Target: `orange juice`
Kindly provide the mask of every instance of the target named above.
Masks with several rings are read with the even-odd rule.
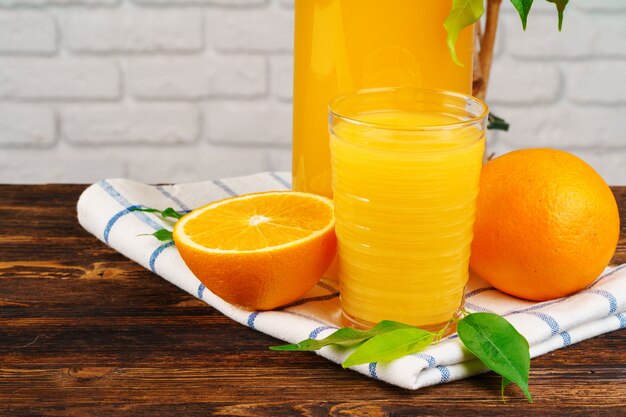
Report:
[[[348,318],[359,325],[368,326],[385,319],[433,329],[444,326],[462,307],[464,290],[468,277],[468,267],[477,194],[484,147],[486,106],[469,96],[453,95],[434,90],[388,89],[365,91],[340,97],[331,104],[331,151],[342,309]]]
[[[452,0],[303,0],[295,2],[296,25],[295,30],[294,76],[293,155],[293,189],[331,196],[331,176],[327,126],[327,106],[331,99],[346,92],[363,88],[405,86],[429,87],[471,93],[472,76],[473,28],[462,31],[457,44],[458,57],[465,65],[461,67],[454,64],[446,44],[446,34],[443,23],[451,7]]]

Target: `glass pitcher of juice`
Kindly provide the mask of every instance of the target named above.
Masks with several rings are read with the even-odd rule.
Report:
[[[443,23],[451,8],[452,0],[296,0],[295,5],[294,99],[293,132],[293,160],[292,169],[293,189],[332,197],[331,172],[327,114],[329,102],[338,95],[364,88],[389,87],[425,87],[471,93],[472,76],[473,28],[467,28],[461,32],[456,45],[458,56],[464,67],[456,65],[452,60],[446,42],[446,33]]]

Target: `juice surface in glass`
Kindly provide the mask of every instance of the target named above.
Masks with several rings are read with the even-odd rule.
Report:
[[[468,96],[458,95],[447,96],[444,92],[412,89],[368,90],[339,98],[331,104],[331,150],[342,308],[345,316],[358,325],[366,327],[383,320],[393,320],[429,329],[441,328],[461,309],[468,276],[468,267],[478,185],[484,149],[484,122],[487,107]]]
[[[471,93],[472,74],[473,28],[462,30],[457,43],[457,52],[463,68],[453,63],[446,42],[446,34],[443,23],[451,8],[452,0],[304,0],[295,2],[294,100],[293,131],[293,189],[331,196],[331,174],[327,127],[327,107],[330,100],[341,94],[363,88],[408,86],[436,88]]]

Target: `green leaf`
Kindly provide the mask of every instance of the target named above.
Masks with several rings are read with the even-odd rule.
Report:
[[[483,0],[453,0],[451,11],[444,22],[444,26],[447,32],[447,44],[453,60],[457,65],[462,66],[464,65],[458,60],[455,47],[460,31],[474,23],[480,19],[484,12],[484,7]]]
[[[489,113],[488,118],[488,122],[487,129],[508,131],[510,126],[508,122],[492,113]]]
[[[154,237],[161,241],[168,241],[173,240],[173,235],[172,231],[163,228],[159,230],[152,234]]]
[[[356,365],[372,362],[391,361],[422,350],[429,346],[434,340],[435,334],[418,328],[410,327],[411,328],[400,329],[376,336],[368,340],[357,348],[341,365],[345,368]]]
[[[174,208],[169,207],[164,210],[160,210],[152,208],[145,208],[135,207],[130,209],[130,211],[135,211],[152,213],[156,213],[160,215],[164,218],[170,218],[179,219],[184,215],[173,209]]]
[[[386,320],[380,322],[374,327],[365,331],[358,330],[351,327],[342,328],[336,331],[327,337],[319,340],[313,339],[307,339],[302,341],[297,344],[293,344],[269,347],[272,350],[307,351],[317,350],[328,345],[336,345],[344,347],[350,347],[355,346],[377,335],[380,335],[398,329],[411,328],[411,326],[401,323]]]
[[[161,212],[161,215],[164,217],[172,217],[170,218],[180,219],[183,215],[172,208],[170,207],[167,208]]]
[[[460,320],[457,325],[457,334],[468,350],[476,356],[489,368],[520,387],[530,402],[533,402],[528,387],[528,381],[530,366],[529,346],[527,340],[505,319],[493,313],[473,313]]]
[[[563,16],[565,8],[568,3],[569,0],[547,0],[548,2],[553,3],[555,4],[558,12],[558,30],[560,31],[562,30]]]
[[[173,235],[172,231],[163,228],[151,234],[141,234],[138,236],[152,236],[159,240],[160,241],[169,241],[173,240]]]
[[[523,29],[526,30],[527,20],[528,15],[532,6],[533,0],[510,0],[513,5],[517,10],[520,16],[522,23]]]

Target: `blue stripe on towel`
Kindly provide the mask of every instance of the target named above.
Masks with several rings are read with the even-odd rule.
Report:
[[[450,378],[450,373],[449,369],[445,366],[440,366],[438,368],[441,374],[440,383],[445,383],[449,382]]]
[[[616,312],[617,310],[617,300],[615,296],[609,292],[605,290],[595,289],[590,289],[583,292],[585,292],[595,294],[603,297],[607,299],[609,303],[610,311],[609,311],[611,314]]]
[[[254,312],[249,315],[247,320],[247,324],[250,328],[255,329],[255,321],[260,312],[256,311],[258,312]]]
[[[139,208],[143,207],[140,205],[131,205],[120,211],[110,218],[106,225],[104,229],[103,236],[105,243],[109,244],[109,235],[112,228],[115,223],[122,217],[128,214],[133,211],[133,209]]]
[[[377,379],[378,379],[377,370],[377,362],[371,362],[368,367],[369,373],[372,378]]]
[[[197,297],[200,299],[204,298],[203,297],[203,293],[205,289],[206,288],[204,284],[200,283],[197,290]]]
[[[558,299],[542,302],[533,305],[528,307],[516,310],[512,310],[501,315],[504,317],[515,314],[528,312],[541,309],[548,306],[551,306],[565,302],[570,300],[572,298],[566,297]],[[626,263],[616,268],[599,277],[591,286],[592,289],[596,285],[601,281],[613,275],[621,270],[626,268]]]
[[[221,180],[217,179],[212,181],[213,183],[214,184],[230,195],[233,196],[239,195],[234,191],[234,190],[227,185]]]
[[[269,172],[269,175],[275,180],[279,183],[286,189],[290,189],[291,187],[291,183],[281,177],[275,172]]]
[[[126,212],[118,217],[118,219],[124,215],[132,212],[136,216],[140,219],[146,224],[153,228],[154,230],[158,230],[162,228],[162,226],[153,220],[143,212],[135,211],[130,211],[128,207],[135,207],[118,191],[109,183],[105,180],[98,182],[97,184],[102,188],[113,198],[120,204],[125,207]],[[110,233],[110,226],[107,235],[107,239],[105,240],[108,244],[108,233]]]
[[[516,310],[512,310],[501,315],[504,317],[511,315],[525,313],[541,309],[545,307],[555,305],[570,300],[570,298],[559,298],[561,299],[552,300],[532,305],[528,307]]]
[[[481,306],[469,302],[465,302],[464,306],[468,309],[477,312],[494,313],[493,311]]]
[[[493,287],[486,287],[484,288],[479,288],[469,292],[465,294],[465,298],[467,299],[484,292],[489,291],[493,291],[497,290]]]
[[[626,315],[625,317],[623,313],[617,313],[615,316],[617,317],[620,323],[620,329],[622,329],[626,328]]]
[[[563,332],[561,332],[560,335],[562,337],[563,341],[563,346],[566,347],[572,344],[571,339],[571,338],[569,333],[565,331]]]
[[[141,208],[141,205],[130,205],[130,202],[106,180],[103,180],[97,183],[102,188],[119,203],[127,207],[126,208],[115,214],[109,221],[105,227],[103,234],[104,240],[108,245],[109,241],[109,235],[114,224],[122,217],[130,213],[134,214],[146,224],[154,229],[155,231],[163,228],[163,226],[152,219],[143,212],[137,211],[133,211],[134,208]],[[174,245],[173,241],[162,244],[156,249],[154,250],[149,259],[149,266],[152,272],[156,272],[155,267],[155,263],[159,255],[167,248]]]
[[[543,321],[549,326],[551,331],[551,335],[554,336],[558,334],[560,330],[560,327],[556,320],[551,316],[545,313],[539,312],[524,312],[521,314],[526,314],[531,315],[537,317]]]
[[[323,331],[331,329],[337,329],[337,326],[325,325],[324,326],[320,326],[316,328],[309,334],[309,338],[312,339],[316,339],[319,334]]]
[[[150,270],[156,274],[155,263],[159,255],[166,249],[174,245],[174,241],[170,241],[161,245],[156,249],[153,251],[150,257],[149,264]]]
[[[173,195],[169,192],[162,186],[157,186],[156,188],[166,197],[178,205],[180,209],[181,209],[187,212],[191,211],[181,200]]]
[[[427,354],[421,353],[417,353],[419,354],[414,354],[415,357],[420,358],[424,360],[428,363],[428,367],[431,368],[433,368],[437,366],[436,359],[432,356]]]

